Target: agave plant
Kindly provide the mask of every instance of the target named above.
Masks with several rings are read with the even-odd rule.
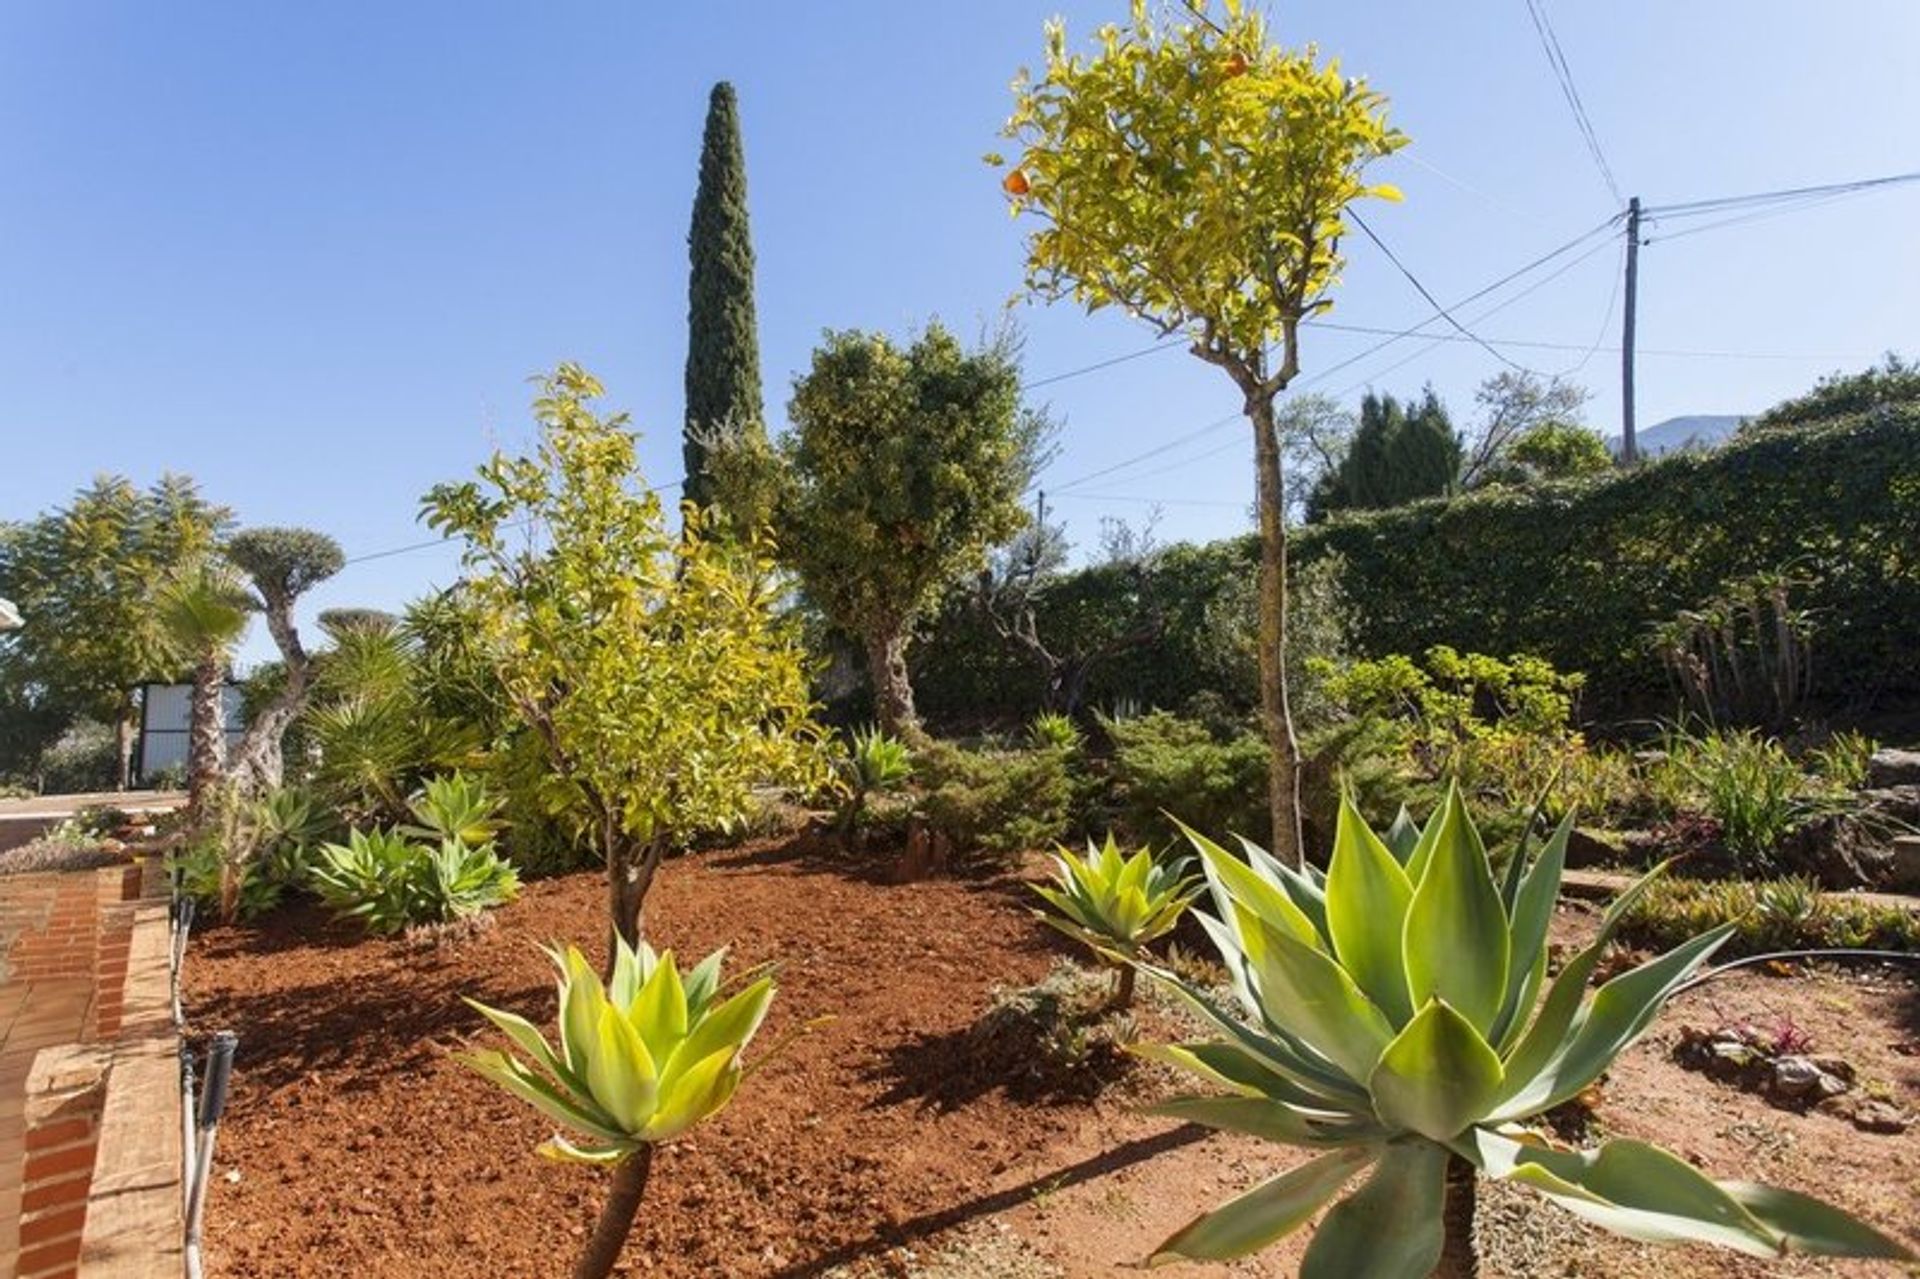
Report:
[[[460,1055],[459,1060],[578,1135],[554,1135],[539,1151],[554,1159],[614,1166],[614,1179],[607,1207],[574,1273],[577,1279],[596,1279],[611,1272],[643,1196],[654,1146],[677,1137],[727,1105],[745,1074],[739,1058],[761,1024],[776,991],[771,976],[760,975],[728,998],[719,998],[723,950],[711,954],[683,977],[669,952],[657,956],[643,941],[636,950],[617,938],[611,976],[606,985],[575,946],[547,951],[558,972],[558,1049],[525,1017],[466,1001],[503,1031],[520,1054],[490,1050]]]
[[[911,753],[905,743],[876,726],[852,732],[849,751],[841,760],[839,770],[847,795],[840,814],[840,829],[842,838],[850,837],[855,831],[869,795],[895,789],[902,785],[912,773]]]
[[[1131,1005],[1136,973],[1131,963],[1149,943],[1169,932],[1202,890],[1199,878],[1188,873],[1192,858],[1156,859],[1148,847],[1124,857],[1110,832],[1103,846],[1095,847],[1090,840],[1084,859],[1062,846],[1055,855],[1055,885],[1033,885],[1034,890],[1059,913],[1034,912],[1037,918],[1100,953],[1122,961],[1114,1005],[1121,1009]]]
[[[1072,752],[1078,750],[1084,742],[1084,735],[1070,716],[1057,712],[1045,711],[1036,715],[1029,725],[1028,734],[1031,744],[1037,749],[1052,749]]]
[[[1519,849],[1499,880],[1456,790],[1420,831],[1403,815],[1383,840],[1344,802],[1327,872],[1292,870],[1249,843],[1243,860],[1194,832],[1217,917],[1199,914],[1229,968],[1246,1020],[1170,972],[1148,969],[1213,1024],[1217,1040],[1140,1049],[1227,1090],[1227,1095],[1180,1098],[1159,1108],[1166,1115],[1309,1148],[1316,1156],[1187,1225],[1162,1245],[1152,1260],[1231,1258],[1254,1252],[1296,1229],[1334,1200],[1307,1251],[1301,1273],[1307,1279],[1404,1279],[1475,1274],[1471,1235],[1474,1186],[1479,1175],[1519,1183],[1588,1221],[1640,1241],[1704,1241],[1767,1258],[1790,1252],[1881,1258],[1908,1258],[1904,1246],[1817,1199],[1749,1182],[1715,1182],[1672,1154],[1639,1141],[1613,1140],[1588,1153],[1565,1149],[1525,1124],[1582,1092],[1650,1025],[1665,1001],[1728,937],[1732,925],[1714,929],[1588,992],[1590,979],[1619,920],[1653,877],[1643,878],[1610,907],[1594,940],[1546,983],[1546,936],[1560,881],[1571,818],[1532,856]],[[1364,1171],[1368,1179],[1344,1200],[1340,1191]]]
[[[428,779],[421,790],[409,800],[409,809],[417,824],[402,828],[409,834],[429,839],[458,841],[474,848],[490,843],[502,825],[495,817],[502,805],[501,799],[491,794],[482,779],[460,771]]]
[[[340,916],[358,919],[371,933],[390,934],[412,927],[458,921],[514,899],[520,888],[513,866],[499,857],[491,843],[473,847],[458,839],[444,839],[436,846],[417,845],[399,831],[350,832],[348,845],[323,845],[309,875],[314,889]]]

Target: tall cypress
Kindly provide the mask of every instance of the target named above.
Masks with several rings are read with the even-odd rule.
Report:
[[[744,158],[735,91],[730,83],[720,81],[711,91],[690,232],[689,345],[685,371],[684,457],[686,470],[685,497],[706,508],[713,500],[713,484],[708,465],[708,440],[723,436],[765,430],[753,290],[754,259],[749,226]]]

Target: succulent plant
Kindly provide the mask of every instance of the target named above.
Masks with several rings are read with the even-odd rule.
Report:
[[[1191,1223],[1161,1245],[1153,1260],[1224,1259],[1254,1252],[1296,1229],[1329,1204],[1300,1270],[1305,1279],[1408,1279],[1473,1273],[1470,1232],[1473,1187],[1479,1175],[1523,1184],[1581,1218],[1637,1240],[1705,1242],[1768,1258],[1790,1252],[1881,1258],[1909,1258],[1905,1246],[1814,1198],[1749,1182],[1715,1182],[1676,1156],[1639,1141],[1613,1140],[1588,1153],[1563,1148],[1525,1124],[1584,1091],[1650,1025],[1665,1001],[1729,936],[1731,925],[1716,928],[1587,992],[1588,984],[1621,917],[1659,870],[1626,891],[1605,914],[1597,937],[1547,982],[1547,935],[1563,867],[1570,817],[1532,857],[1518,849],[1500,879],[1456,789],[1419,831],[1403,814],[1384,840],[1344,801],[1327,872],[1292,870],[1249,843],[1242,859],[1194,832],[1216,915],[1198,914],[1229,968],[1244,1018],[1174,973],[1140,964],[1212,1023],[1216,1039],[1139,1050],[1201,1076],[1225,1093],[1176,1099],[1157,1109],[1170,1116],[1312,1149],[1316,1156]],[[1369,1176],[1351,1196],[1340,1194],[1362,1172]]]
[[[1031,886],[1057,913],[1035,910],[1037,919],[1121,963],[1136,958],[1147,944],[1169,932],[1202,890],[1199,877],[1189,874],[1192,858],[1156,859],[1148,847],[1124,857],[1111,833],[1101,847],[1089,841],[1087,855],[1080,858],[1062,846],[1055,855],[1055,884]],[[1134,969],[1123,966],[1115,1003],[1124,1007],[1132,1000]]]

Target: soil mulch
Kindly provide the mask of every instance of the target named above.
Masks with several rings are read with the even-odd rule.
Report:
[[[623,1265],[634,1276],[1120,1276],[1185,1220],[1299,1160],[1286,1149],[1174,1127],[1129,1108],[1165,1080],[1130,1076],[1096,1099],[1044,1085],[979,1032],[996,988],[1035,983],[1069,950],[1027,916],[1028,895],[1015,875],[889,886],[803,840],[703,853],[668,864],[648,901],[649,937],[689,958],[731,943],[730,967],[779,961],[782,987],[759,1048],[805,1020],[833,1015],[754,1078],[724,1114],[663,1151]],[[450,1050],[498,1041],[462,994],[552,1023],[552,971],[534,943],[571,938],[602,954],[603,883],[588,872],[531,884],[495,927],[438,949],[371,939],[306,907],[199,937],[187,965],[187,999],[195,1030],[237,1029],[242,1044],[209,1212],[208,1275],[256,1279],[368,1274],[404,1279],[564,1274],[599,1209],[604,1174],[537,1158],[550,1123],[448,1059]],[[1885,1227],[1920,1239],[1920,1131],[1872,1136],[1829,1114],[1792,1115],[1679,1067],[1666,1052],[1683,1021],[1786,1017],[1859,1067],[1863,1081],[1920,1110],[1920,985],[1893,976],[1820,974],[1791,980],[1744,974],[1687,996],[1621,1064],[1602,1092],[1595,1134],[1644,1136],[1677,1148],[1718,1175],[1758,1177],[1833,1197]],[[1486,1195],[1481,1218],[1487,1274],[1583,1276],[1873,1275],[1888,1269],[1801,1261],[1772,1266],[1698,1249],[1658,1250],[1614,1241],[1501,1188]],[[1234,1275],[1291,1275],[1304,1242],[1297,1240],[1228,1268]],[[1569,943],[1592,926],[1592,909],[1570,904],[1555,931]],[[1134,1015],[1144,1036],[1181,1033],[1150,1000]]]

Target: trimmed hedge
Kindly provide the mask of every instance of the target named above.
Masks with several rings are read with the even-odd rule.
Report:
[[[1671,697],[1648,634],[1655,625],[1708,599],[1734,578],[1783,568],[1806,582],[1792,602],[1812,615],[1816,692],[1827,697],[1920,693],[1920,406],[1908,403],[1796,430],[1752,433],[1713,453],[1671,456],[1635,469],[1593,479],[1490,492],[1332,520],[1298,538],[1299,563],[1333,552],[1343,558],[1342,586],[1350,605],[1350,643],[1361,654],[1417,653],[1436,643],[1485,653],[1531,653],[1589,677],[1589,709],[1616,709]]]
[[[1651,629],[1754,573],[1785,569],[1804,581],[1791,603],[1811,613],[1815,694],[1823,700],[1920,696],[1920,405],[1906,402],[1787,430],[1749,431],[1711,453],[1670,455],[1627,472],[1424,501],[1391,510],[1341,515],[1297,532],[1292,546],[1297,571],[1335,555],[1348,647],[1355,657],[1422,653],[1435,644],[1496,655],[1531,654],[1589,678],[1581,709],[1586,718],[1671,709],[1676,695],[1650,642]],[[1246,712],[1258,701],[1252,654],[1236,650],[1231,631],[1250,631],[1257,547],[1250,537],[1169,548],[1147,569],[1167,620],[1162,639],[1107,660],[1090,679],[1087,704]],[[1034,663],[980,620],[960,590],[917,643],[913,656],[918,704],[937,726],[1022,723],[1040,707],[1044,690]],[[1045,591],[1036,621],[1050,644],[1125,628],[1139,615],[1141,579],[1131,570],[1104,565],[1065,575]]]

